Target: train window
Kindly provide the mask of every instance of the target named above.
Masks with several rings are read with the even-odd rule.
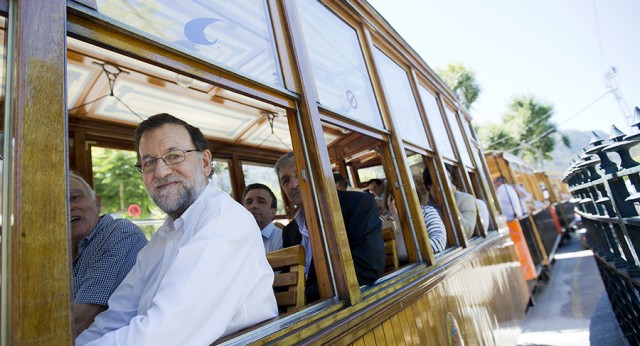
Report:
[[[452,144],[450,139],[442,117],[436,96],[427,89],[421,85],[418,86],[421,99],[424,105],[429,124],[431,129],[431,133],[434,134],[434,139],[435,139],[438,152],[444,157],[453,160],[455,160]]]
[[[430,221],[430,225],[424,222],[430,238],[433,238],[432,244],[432,248],[436,254],[449,247],[457,245],[457,236],[454,231],[454,227],[445,200],[444,191],[435,173],[436,169],[432,158],[423,156],[416,153],[408,152],[408,159],[412,176],[414,180],[421,206],[421,211],[426,221]],[[431,210],[435,210],[442,224],[440,225],[433,221],[434,216]],[[444,226],[445,235],[442,235],[438,228]],[[435,228],[430,230],[430,226]],[[429,173],[425,174],[426,169]],[[425,178],[427,179],[425,184]]]
[[[208,60],[229,69],[246,74],[267,84],[281,86],[283,85],[267,4],[264,0],[229,1],[218,0],[206,1],[188,0],[177,3],[171,0],[155,1],[135,1],[97,0],[97,8],[99,12],[147,34],[164,44],[177,47],[204,60]],[[174,78],[189,82],[189,78],[182,79],[181,75],[176,74]]]
[[[472,162],[459,125],[457,118],[456,113],[449,108],[450,107],[445,107],[445,113],[448,119],[451,131],[456,142],[459,153],[464,164],[469,167],[474,167]]]
[[[125,218],[130,219],[140,227],[148,239],[164,221],[166,214],[156,206],[149,196],[138,171],[134,168],[137,161],[137,157],[134,151],[91,146],[91,153],[93,176],[93,186],[95,193],[101,197],[101,213],[108,213],[117,218]]]
[[[456,207],[460,215],[460,225],[462,229],[466,234],[468,239],[481,233],[478,221],[479,213],[477,199],[472,186],[467,185],[466,180],[465,173],[460,167],[452,165],[446,165],[447,180],[452,188]]]
[[[209,181],[214,184],[215,188],[220,191],[224,191],[233,196],[233,191],[231,183],[231,177],[229,169],[229,162],[225,160],[214,159],[212,163],[213,169],[213,173]]]
[[[397,64],[378,49],[374,47],[374,55],[379,66],[381,78],[392,114],[398,117],[401,115],[402,121],[397,121],[396,124],[399,128],[399,132],[402,138],[423,148],[431,149],[429,143],[423,122],[417,106],[407,73]]]
[[[385,179],[384,167],[380,166],[374,166],[372,167],[362,168],[358,170],[358,180],[365,185],[361,188],[371,191],[367,182],[373,179]]]
[[[480,175],[475,172],[469,172],[469,177],[471,181],[472,187],[476,197],[478,206],[478,215],[482,223],[482,228],[478,226],[478,230],[483,228],[484,232],[491,230],[496,230],[495,224],[490,215],[489,206],[490,200],[485,192],[488,191],[486,186],[483,186],[483,182],[480,178]]]
[[[285,213],[284,201],[282,196],[282,192],[280,187],[278,177],[275,172],[274,167],[269,165],[250,163],[244,162],[242,163],[245,186],[255,183],[260,183],[268,186],[277,198],[277,215],[284,215]]]
[[[299,1],[294,3],[300,8],[298,12],[301,18],[303,33],[310,59],[321,105],[334,112],[368,125],[381,129],[383,125],[372,87],[371,80],[365,62],[356,31],[347,24],[339,19],[319,2],[315,1]]]
[[[414,228],[409,221],[408,212],[404,207],[406,203],[403,199],[402,192],[397,187],[396,174],[387,163],[390,152],[386,142],[339,126],[323,123],[325,136],[328,146],[330,159],[335,172],[348,172],[353,183],[353,189],[369,193],[375,197],[382,222],[384,238],[387,250],[394,249],[393,253],[387,253],[387,265],[385,269],[386,273],[391,272],[408,263],[418,261],[416,238]]]

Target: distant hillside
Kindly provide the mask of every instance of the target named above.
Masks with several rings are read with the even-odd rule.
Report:
[[[549,173],[554,173],[560,175],[566,170],[573,160],[577,158],[577,156],[583,154],[583,148],[588,148],[590,143],[592,134],[591,131],[583,131],[570,130],[562,132],[570,138],[571,143],[571,147],[565,147],[563,143],[561,142],[556,143],[555,149],[552,153],[553,160],[544,162],[543,170],[547,171]],[[604,139],[608,138],[609,135],[600,131],[596,131],[599,136]]]

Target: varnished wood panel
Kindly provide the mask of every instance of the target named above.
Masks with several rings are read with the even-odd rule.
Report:
[[[7,158],[12,168],[4,173],[9,175],[8,215],[4,224],[6,237],[10,250],[7,276],[9,282],[8,301],[2,308],[7,310],[9,330],[3,334],[3,341],[10,345],[68,345],[72,343],[70,301],[70,266],[66,187],[67,149],[67,125],[65,105],[65,24],[66,2],[59,0],[37,2],[25,1],[12,1],[13,10],[8,27],[12,29],[13,45],[8,48],[8,55],[14,59],[7,74],[14,76],[7,88],[13,102],[9,106],[9,119],[12,125],[7,128],[14,140],[13,157]]]
[[[366,346],[372,340],[376,340],[377,344],[394,345],[446,345],[451,328],[446,320],[449,313],[456,319],[460,335],[466,344],[502,345],[515,343],[523,321],[528,298],[528,289],[522,277],[514,250],[506,234],[501,241],[476,253],[473,259],[465,263],[459,260],[454,261],[440,280],[422,294],[414,295],[419,292],[421,285],[405,293],[398,301],[379,312],[372,306],[362,308],[365,312],[356,313],[358,306],[368,304],[366,299],[346,312],[344,317],[349,322],[340,322],[338,314],[327,316],[325,329],[329,327],[337,329],[335,334],[321,328],[315,332],[323,336],[316,338],[311,337],[303,338],[303,344],[339,344],[350,343],[357,344],[362,340]],[[286,343],[287,337],[281,340]],[[356,340],[351,338],[357,334]]]

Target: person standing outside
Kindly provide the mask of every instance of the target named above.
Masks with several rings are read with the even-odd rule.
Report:
[[[137,254],[147,243],[147,239],[136,224],[126,219],[114,219],[111,215],[107,214],[100,216],[101,199],[83,178],[72,171],[69,175],[69,192],[72,253],[73,285],[74,301],[73,308],[75,337],[83,331],[93,322],[96,316],[107,308],[107,302],[112,293],[125,277],[135,263]]]
[[[522,217],[524,213],[520,198],[515,188],[509,184],[503,176],[498,176],[493,182],[495,187],[499,203],[503,213],[506,217],[508,222]]]
[[[254,217],[241,205],[224,192],[215,191],[209,180],[212,170],[212,156],[205,138],[200,130],[169,114],[163,113],[149,117],[135,129],[135,146],[138,157],[137,167],[151,198],[168,216],[149,243],[139,254],[135,265],[108,301],[108,309],[96,317],[95,322],[76,339],[76,345],[208,345],[221,337],[276,316],[278,311],[272,286],[274,275],[269,265]]]
[[[270,252],[278,250],[283,247],[282,236],[282,230],[275,226],[273,222],[277,209],[277,200],[275,195],[269,187],[263,184],[255,183],[247,186],[243,195],[243,203],[245,207],[254,217],[258,225],[261,230],[262,238],[266,252]]]
[[[507,225],[510,231],[509,234],[514,243],[515,248],[525,280],[532,280],[537,276],[535,267],[520,224],[519,220],[524,214],[523,208],[520,202],[519,196],[515,188],[509,184],[502,175],[494,179],[494,184],[501,209],[503,214],[507,220]]]

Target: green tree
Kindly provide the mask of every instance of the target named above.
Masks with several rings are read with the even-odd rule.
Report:
[[[481,126],[476,126],[478,136],[481,144],[484,150],[504,150],[508,148],[514,148],[518,146],[518,140],[501,125],[493,124],[488,124]]]
[[[552,159],[551,153],[554,149],[558,140],[562,141],[565,146],[570,147],[569,137],[559,132],[556,124],[551,121],[553,113],[553,106],[547,103],[539,101],[531,96],[520,96],[514,98],[500,125],[490,124],[478,128],[478,133],[484,148],[488,150],[505,150],[521,157],[530,162],[534,162],[541,165],[543,161]]]
[[[139,218],[161,217],[161,213],[149,197],[140,174],[135,168],[135,164],[137,160],[136,155],[133,151],[129,151],[94,147],[92,149],[92,160],[94,175],[94,188],[97,194],[101,195],[101,208],[103,213],[116,213],[123,217],[131,218],[127,211],[128,207],[132,204],[137,204],[142,209]]]
[[[436,68],[436,72],[445,82],[460,98],[465,108],[470,109],[472,105],[477,99],[481,91],[481,88],[476,79],[475,72],[462,64],[449,64],[443,69]]]

